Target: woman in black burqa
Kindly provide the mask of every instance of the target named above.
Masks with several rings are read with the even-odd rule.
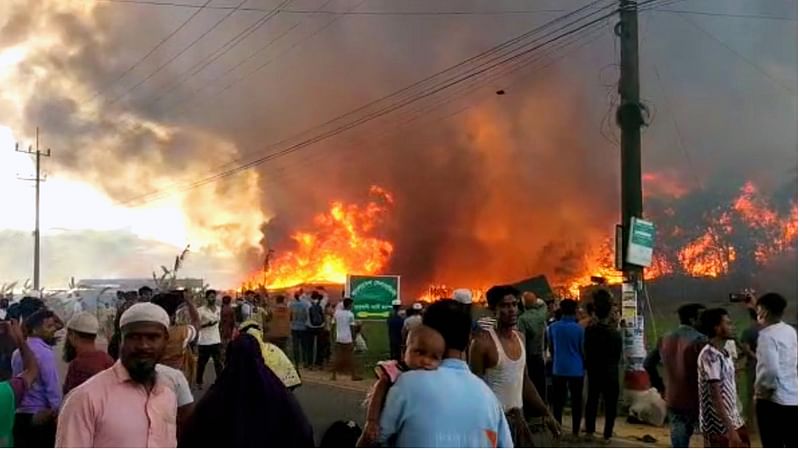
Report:
[[[193,414],[179,438],[179,447],[314,447],[313,430],[298,402],[279,379],[264,363],[258,342],[251,335],[243,334],[230,343],[227,350],[225,367],[221,375],[197,404]]]

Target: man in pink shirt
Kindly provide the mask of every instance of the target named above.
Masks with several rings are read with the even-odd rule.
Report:
[[[121,317],[120,324],[122,338],[119,361],[72,391],[65,401],[59,417],[55,447],[147,447],[177,447],[176,430],[177,398],[170,381],[157,373],[156,365],[165,350],[169,317],[161,307],[151,303],[139,303],[130,307]]]

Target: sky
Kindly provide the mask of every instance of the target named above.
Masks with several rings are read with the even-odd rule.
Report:
[[[434,105],[437,96],[304,149],[196,187],[192,183],[301,139],[292,136],[414,82],[590,2],[582,1],[213,0],[205,9],[119,0],[6,0],[0,6],[0,80],[6,88],[0,93],[0,202],[1,283],[29,278],[32,264],[33,184],[17,178],[33,175],[31,158],[14,152],[14,144],[31,145],[38,125],[42,147],[53,151],[42,163],[48,180],[42,184],[43,285],[64,287],[70,278],[146,277],[191,244],[184,275],[207,278],[214,285],[232,287],[263,260],[262,247],[289,247],[292,230],[305,226],[334,199],[363,203],[370,186],[377,183],[395,193],[399,202],[385,234],[396,244],[390,268],[410,274],[420,284],[460,274],[521,276],[568,266],[575,253],[612,230],[618,204],[618,153],[612,113],[618,49],[607,20],[575,48],[555,51],[552,63],[488,81],[426,116],[412,108]],[[714,202],[730,197],[749,179],[774,196],[779,206],[797,198],[797,3],[793,1],[688,0],[664,2],[640,17],[642,97],[652,123],[643,132],[643,169]],[[403,118],[425,116],[393,135]],[[178,4],[201,6],[205,0],[181,0]],[[347,11],[361,14],[337,15],[312,11]],[[651,191],[671,189],[651,184]],[[283,10],[270,18],[272,7]]]

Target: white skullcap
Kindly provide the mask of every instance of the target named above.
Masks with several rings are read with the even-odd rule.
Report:
[[[454,290],[453,295],[453,299],[462,304],[467,305],[472,304],[472,294],[470,290],[465,288],[462,288]]]
[[[94,335],[98,334],[99,328],[99,323],[97,319],[93,314],[86,312],[81,312],[70,319],[67,324],[67,329],[82,333]]]
[[[418,311],[423,309],[422,304],[420,303],[415,303],[412,305],[412,309],[414,310],[418,310]]]
[[[402,304],[401,300],[393,300],[392,302],[392,306],[401,306]]]
[[[169,329],[170,320],[168,315],[162,307],[152,303],[136,303],[127,309],[122,315],[120,321],[120,327],[123,327],[130,323],[143,322],[151,322],[160,324]]]

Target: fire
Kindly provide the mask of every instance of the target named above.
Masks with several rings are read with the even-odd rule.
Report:
[[[416,300],[423,302],[431,303],[444,298],[452,298],[455,289],[445,284],[431,284],[426,291],[416,297]],[[467,288],[471,291],[473,304],[481,304],[485,303],[485,289],[471,288]]]
[[[705,216],[706,224],[701,234],[679,248],[670,250],[664,245],[656,246],[651,267],[645,269],[645,279],[650,280],[677,273],[681,273],[693,277],[719,277],[730,273],[738,260],[750,258],[737,249],[734,237],[744,229],[753,246],[752,258],[757,265],[763,265],[776,256],[797,248],[798,225],[797,218],[797,204],[793,202],[788,215],[783,215],[773,208],[753,183],[748,181],[740,190],[737,197],[717,211],[717,217]],[[562,287],[565,295],[578,296],[582,287],[589,285],[592,276],[605,278],[609,285],[622,282],[622,275],[614,269],[614,247],[612,239],[606,239],[584,256],[584,268],[580,274],[564,281]],[[670,192],[670,196],[677,198],[686,195],[677,184],[665,183],[666,178],[651,174],[643,178],[647,181],[671,188],[661,190]],[[686,233],[678,227],[671,229],[665,226],[657,235],[657,242],[666,242]],[[676,213],[670,209],[665,212],[667,217],[673,217]]]
[[[679,251],[678,258],[685,272],[689,275],[695,277],[717,277],[728,272],[730,265],[736,258],[736,254],[735,250],[732,246],[720,245],[712,230],[709,230],[698,238],[692,241]]]
[[[717,277],[729,273],[732,265],[741,255],[737,255],[737,249],[733,244],[733,236],[740,228],[744,228],[753,243],[753,257],[757,265],[764,265],[772,258],[796,247],[797,235],[797,205],[793,202],[789,214],[784,217],[775,210],[771,209],[767,201],[759,192],[754,183],[748,181],[741,189],[739,194],[716,219],[712,219],[703,234],[690,242],[678,251],[678,258],[684,272],[693,277]]]
[[[297,231],[291,237],[295,244],[294,250],[281,253],[269,260],[265,269],[251,276],[245,285],[264,285],[272,289],[280,289],[308,283],[329,283],[344,284],[348,274],[376,274],[385,268],[393,251],[392,243],[372,235],[382,223],[394,202],[393,195],[377,185],[370,188],[371,199],[366,205],[346,204],[340,201],[331,202],[329,211],[316,216],[313,221],[313,229],[309,231]]]

